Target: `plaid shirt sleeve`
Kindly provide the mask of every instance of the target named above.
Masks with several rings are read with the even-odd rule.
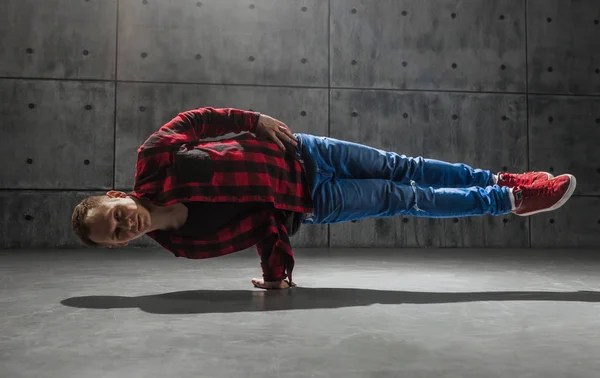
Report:
[[[260,113],[231,108],[219,108],[205,107],[179,113],[176,117],[164,125],[156,132],[152,134],[139,150],[143,150],[146,147],[159,147],[192,142],[205,138],[212,138],[221,136],[230,133],[234,133],[238,134],[244,131],[255,132],[260,117]]]
[[[292,279],[292,272],[294,265],[294,259],[290,242],[287,231],[284,225],[280,223],[277,226],[278,234],[273,234],[257,243],[256,248],[261,260],[261,267],[263,271],[263,277],[264,281],[280,281],[288,278],[291,283]]]

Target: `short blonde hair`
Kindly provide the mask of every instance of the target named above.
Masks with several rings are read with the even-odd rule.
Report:
[[[101,245],[93,241],[89,238],[90,228],[86,221],[89,219],[89,211],[100,206],[107,201],[109,197],[105,195],[102,196],[91,196],[81,201],[75,208],[72,215],[72,230],[85,245],[90,246],[99,247]]]

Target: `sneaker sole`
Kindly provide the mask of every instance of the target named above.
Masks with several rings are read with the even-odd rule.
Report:
[[[576,188],[576,179],[573,175],[567,174],[565,175],[570,177],[570,184],[568,190],[558,202],[552,206],[544,209],[538,210],[532,212],[520,214],[514,213],[515,215],[522,216],[528,216],[539,213],[543,212],[552,211],[557,209],[563,206],[570,198],[574,192]]]

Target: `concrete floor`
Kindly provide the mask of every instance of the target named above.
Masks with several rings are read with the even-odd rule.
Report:
[[[599,251],[481,250],[318,250],[298,249],[294,279],[300,287],[286,291],[262,291],[251,286],[250,279],[259,276],[259,262],[253,250],[211,260],[181,260],[160,249],[107,251],[86,249],[61,251],[0,251],[0,378],[36,377],[84,378],[284,377],[389,377],[532,378],[599,377],[600,371],[600,259]]]

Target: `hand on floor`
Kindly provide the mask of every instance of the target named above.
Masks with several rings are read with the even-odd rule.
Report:
[[[266,282],[262,279],[253,279],[252,284],[256,287],[264,289],[286,289],[291,287],[295,287],[297,285],[293,282],[291,282],[291,286],[288,281],[284,280],[280,281],[270,281]]]

